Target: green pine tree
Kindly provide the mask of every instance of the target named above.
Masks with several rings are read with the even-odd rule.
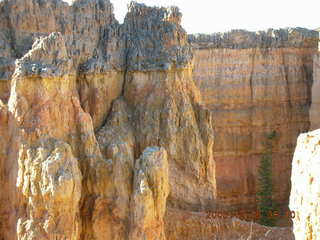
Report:
[[[259,223],[263,225],[270,226],[275,226],[275,219],[272,215],[275,209],[275,205],[272,197],[273,193],[272,174],[272,141],[276,136],[276,132],[274,131],[266,135],[265,150],[260,161],[259,171],[258,172],[259,176],[258,181],[258,208],[260,215]]]

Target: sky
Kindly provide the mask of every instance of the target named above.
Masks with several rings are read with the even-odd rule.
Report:
[[[320,0],[137,0],[137,2],[144,3],[149,6],[178,6],[183,15],[182,20],[182,25],[188,33],[205,33],[224,32],[233,29],[244,29],[252,31],[263,30],[270,28],[295,27],[303,27],[311,29],[315,29],[320,27]],[[127,10],[127,5],[131,0],[111,0],[114,6],[115,14],[118,21],[122,23]]]

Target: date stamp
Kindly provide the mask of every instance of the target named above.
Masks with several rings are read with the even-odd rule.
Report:
[[[233,211],[229,212],[217,211],[211,211],[207,213],[206,219],[225,218],[230,218],[235,217],[241,219],[247,219],[258,220],[261,216],[261,212],[259,211]],[[294,219],[296,215],[294,211],[281,211],[273,210],[275,211],[271,211],[267,212],[268,217],[273,218],[278,218],[282,217]]]

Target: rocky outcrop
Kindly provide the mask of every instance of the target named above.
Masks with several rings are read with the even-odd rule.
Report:
[[[295,152],[292,165],[292,172],[291,181],[292,183],[290,199],[290,209],[296,213],[296,216],[293,220],[293,227],[295,238],[300,240],[312,240],[319,239],[320,235],[319,221],[320,209],[319,205],[320,199],[319,177],[320,157],[320,130],[315,131],[299,135]]]
[[[90,235],[90,228],[85,221],[90,217],[83,215],[82,206],[87,206],[90,198],[96,198],[102,195],[104,191],[106,164],[101,155],[94,133],[90,116],[82,110],[77,94],[75,74],[72,74],[72,63],[68,57],[63,36],[59,33],[53,33],[48,36],[40,39],[34,43],[32,49],[22,58],[17,61],[11,84],[11,94],[8,104],[9,114],[9,124],[8,128],[11,141],[6,161],[8,172],[6,184],[8,190],[17,187],[17,191],[9,191],[9,202],[5,203],[10,215],[9,228],[4,231],[4,239],[33,239],[63,238],[70,239],[79,239],[83,230]]]
[[[181,14],[176,7],[156,8],[132,2],[123,25],[114,19],[112,4],[107,0],[74,0],[71,5],[59,0],[5,0],[0,3],[0,146],[0,240],[82,239],[89,240],[162,239],[195,239],[197,231],[202,239],[212,237],[223,239],[244,236],[250,228],[258,239],[267,233],[274,238],[288,233],[288,229],[270,229],[236,220],[216,220],[223,228],[210,227],[202,212],[225,207],[241,208],[254,202],[256,171],[264,130],[281,130],[274,169],[284,174],[274,178],[279,185],[277,199],[285,199],[286,195],[280,193],[288,188],[288,158],[291,138],[310,125],[305,117],[310,101],[309,89],[310,55],[313,51],[313,42],[307,43],[313,32],[296,30],[271,37],[266,33],[260,40],[254,34],[240,41],[239,49],[231,49],[235,40],[211,40],[213,45],[206,48],[199,38],[190,39],[180,25]],[[227,65],[240,60],[251,67],[243,82],[237,67],[215,68],[211,95],[203,90],[205,85],[212,83],[201,75],[206,73],[206,67],[220,63]],[[279,105],[275,105],[274,95],[268,95],[270,87],[281,97]],[[191,220],[179,221],[181,213],[194,215]],[[270,124],[264,117],[278,114]],[[208,61],[210,65],[202,65],[201,61]],[[264,46],[253,46],[253,41]]]
[[[200,95],[193,81],[190,67],[192,58],[185,31],[178,24],[181,16],[175,8],[167,10],[163,8],[158,9],[132,4],[124,24],[129,34],[128,39],[129,48],[128,57],[128,69],[125,80],[124,91],[124,97],[132,111],[131,120],[135,134],[136,140],[135,152],[137,157],[148,146],[161,146],[167,150],[170,167],[170,193],[168,201],[170,205],[185,208],[200,208],[211,204],[214,197],[214,173],[212,153],[213,137],[211,125],[211,116],[209,112],[201,107]],[[152,54],[150,49],[155,50]]]
[[[108,196],[107,201],[100,201],[99,208],[108,210],[102,215],[96,215],[93,219],[93,225],[96,235],[102,236],[97,239],[113,239],[117,240],[124,239],[128,239],[130,215],[130,200],[132,195],[133,189],[134,166],[135,160],[134,152],[135,140],[134,134],[129,117],[130,113],[126,103],[121,97],[113,103],[112,108],[107,121],[103,127],[97,134],[97,138],[102,153],[108,164],[108,170],[110,175],[109,182]]]
[[[129,239],[135,240],[144,239],[154,239],[165,240],[164,225],[163,219],[166,209],[166,199],[169,193],[169,185],[167,153],[163,148],[153,147],[148,147],[143,153],[141,157],[137,160],[135,164],[133,188],[133,194],[131,200],[130,208],[131,212],[130,217],[130,228]]]
[[[207,35],[189,35],[189,41],[194,48],[195,60],[193,77],[201,92],[205,104],[213,113],[213,126],[215,134],[214,155],[216,172],[217,200],[220,206],[228,208],[234,206],[238,208],[242,206],[248,207],[255,203],[257,170],[261,156],[264,150],[265,134],[275,130],[278,137],[274,140],[273,155],[274,187],[275,193],[274,198],[280,203],[286,203],[289,195],[290,188],[291,160],[298,134],[306,131],[310,128],[309,111],[310,107],[313,65],[313,55],[317,52],[318,32],[298,28],[296,29],[286,29],[249,32],[242,30],[235,30],[227,33]]]
[[[42,36],[46,36],[52,32],[61,32],[64,37],[68,56],[72,59],[72,69],[80,75],[77,80],[79,89],[81,105],[92,116],[95,129],[101,127],[111,106],[111,101],[121,94],[121,90],[123,75],[123,41],[118,41],[115,35],[119,28],[118,24],[113,15],[113,7],[109,0],[96,0],[92,1],[80,0],[74,1],[70,7],[66,2],[60,0],[56,1],[41,1],[15,0],[13,1],[2,1],[0,4],[0,15],[3,20],[0,27],[0,40],[3,44],[0,51],[0,97],[3,101],[7,101],[10,93],[10,80],[14,70],[14,59],[20,58],[30,50],[35,40]]]
[[[181,208],[204,208],[211,204],[214,197],[214,173],[212,153],[213,137],[210,113],[202,107],[199,93],[193,82],[191,72],[192,55],[185,31],[179,26],[181,15],[176,8],[152,8],[132,2],[124,25],[119,25],[114,19],[109,1],[76,1],[70,6],[61,1],[33,1],[25,0],[21,2],[13,1],[4,1],[0,3],[3,24],[8,50],[3,56],[8,64],[11,59],[17,59],[11,68],[1,68],[4,81],[10,85],[10,94],[4,89],[0,96],[7,104],[1,104],[1,147],[1,186],[1,239],[140,239],[144,237],[151,239],[165,239],[163,218],[170,189],[169,204]],[[23,19],[31,17],[31,13],[35,13],[28,26]]]
[[[315,130],[320,128],[320,55],[318,52],[318,54],[314,56],[313,67],[313,76],[312,95],[312,102],[310,112],[310,119],[311,125],[310,130]]]

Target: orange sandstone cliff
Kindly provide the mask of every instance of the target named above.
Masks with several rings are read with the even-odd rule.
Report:
[[[261,156],[264,151],[265,134],[276,131],[277,137],[273,143],[273,167],[274,197],[277,202],[287,204],[290,188],[291,162],[297,136],[302,132],[309,130],[310,125],[309,112],[311,101],[311,93],[313,69],[313,58],[318,48],[318,32],[299,28],[295,29],[285,29],[254,32],[239,30],[209,35],[198,34],[189,36],[190,43],[195,49],[195,61],[193,77],[201,92],[204,102],[213,114],[213,127],[215,135],[214,154],[216,171],[217,201],[221,207],[230,208],[230,206],[249,206],[254,203],[257,189],[257,170]],[[317,95],[317,89],[312,91]]]
[[[214,197],[214,167],[212,155],[213,136],[210,112],[201,107],[200,95],[192,79],[192,55],[185,31],[179,26],[181,15],[177,8],[151,8],[135,3],[131,4],[124,24],[119,25],[113,16],[111,3],[107,1],[75,1],[71,6],[61,1],[2,1],[0,7],[3,20],[2,38],[5,48],[2,58],[1,119],[1,203],[1,239],[165,239],[164,218],[168,198],[171,206],[198,209],[206,207]]]
[[[314,63],[313,69],[314,73],[312,91],[312,102],[310,112],[310,121],[311,123],[310,130],[315,130],[320,128],[320,55],[318,52],[318,54],[314,56],[314,58],[313,65]]]
[[[296,239],[307,240],[315,240],[320,238],[320,223],[319,219],[320,213],[320,209],[319,205],[320,201],[320,184],[319,179],[320,157],[320,129],[319,129],[300,135],[297,141],[297,145],[294,154],[292,165],[290,203],[289,208],[296,213],[296,217],[293,220],[293,230]],[[311,129],[320,128],[318,117],[319,115],[319,74],[320,69],[319,60],[319,55],[316,55],[314,61],[314,81],[312,89],[312,99],[313,99],[310,113]]]
[[[288,198],[291,155],[296,135],[310,128],[309,111],[311,99],[312,56],[314,52],[314,31],[298,29],[279,31],[280,41],[277,37],[265,38],[270,33],[263,33],[261,39],[244,39],[243,47],[236,47],[225,39],[205,40],[204,47],[201,39],[189,37],[180,24],[181,14],[176,7],[157,8],[131,2],[123,24],[119,24],[113,14],[113,7],[109,0],[76,0],[70,5],[60,0],[5,0],[0,2],[0,140],[0,240],[34,240],[55,239],[78,240],[101,240],[230,239],[248,238],[255,239],[293,239],[291,228],[269,228],[234,218],[222,219],[207,218],[207,210],[254,208],[256,188],[257,166],[261,153],[264,131],[277,129],[279,136],[276,143],[274,171],[281,174],[275,174],[276,199],[285,202]],[[249,33],[240,33],[234,37],[240,41]],[[253,41],[263,45],[251,46]]]

